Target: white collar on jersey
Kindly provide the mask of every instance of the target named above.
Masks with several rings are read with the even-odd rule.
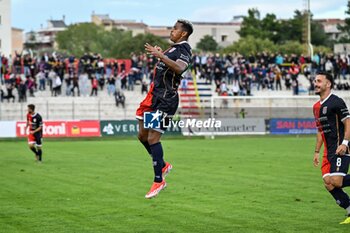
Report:
[[[36,113],[35,112],[34,114],[30,116],[34,117],[38,114]]]
[[[188,41],[182,41],[178,43],[174,43],[173,45],[180,45],[181,44],[188,43]]]
[[[333,93],[332,92],[322,101],[320,101],[320,103],[321,105],[326,102]]]

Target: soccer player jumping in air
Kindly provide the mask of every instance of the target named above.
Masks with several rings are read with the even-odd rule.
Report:
[[[167,128],[163,126],[163,121],[168,123],[177,110],[179,101],[179,97],[177,91],[183,74],[189,67],[191,63],[191,59],[192,55],[191,48],[187,41],[193,30],[192,24],[186,20],[178,20],[172,29],[170,35],[170,40],[175,43],[167,50],[163,51],[157,46],[153,46],[147,43],[145,47],[146,52],[154,56],[159,59],[154,71],[153,81],[150,86],[150,90],[145,98],[141,103],[136,113],[136,117],[139,121],[139,133],[138,138],[152,158],[154,171],[154,181],[149,191],[145,197],[150,198],[157,196],[160,191],[166,187],[166,183],[164,179],[165,175],[172,169],[172,165],[164,161],[163,156],[163,150],[160,140],[161,136]],[[161,116],[161,123],[159,128],[144,128],[144,112],[156,112],[157,116]]]
[[[27,119],[27,123],[26,128],[30,127],[29,128],[28,143],[29,147],[34,153],[36,157],[36,161],[41,162],[42,160],[42,132],[43,124],[41,115],[39,113],[35,113],[35,105],[29,103],[28,108]]]
[[[336,203],[347,211],[347,218],[339,224],[350,224],[350,200],[348,195],[343,190],[344,187],[350,186],[350,174],[346,174],[348,173],[350,159],[349,150],[350,128],[350,117],[349,112],[345,103],[341,98],[331,93],[334,83],[332,75],[326,72],[320,72],[316,75],[315,82],[315,93],[320,95],[320,99],[313,107],[313,112],[315,117],[318,130],[313,162],[315,166],[319,166],[319,155],[322,144],[324,144],[324,151],[321,169],[324,182],[326,188],[336,201]]]

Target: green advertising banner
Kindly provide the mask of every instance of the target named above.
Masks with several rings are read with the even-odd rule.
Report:
[[[112,121],[100,121],[100,126],[101,134],[103,137],[110,136],[135,136],[138,134],[139,128],[138,121],[136,120],[122,120],[116,121],[110,120]],[[165,135],[182,135],[181,130],[180,128],[176,127],[177,128],[173,127],[166,131]]]

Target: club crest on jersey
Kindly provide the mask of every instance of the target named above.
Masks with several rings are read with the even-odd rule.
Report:
[[[327,106],[325,106],[324,108],[323,106],[322,113],[325,114],[327,113]]]
[[[175,48],[173,48],[169,50],[168,53],[171,53],[177,49]]]
[[[36,122],[36,118],[35,119],[34,117],[33,122]]]

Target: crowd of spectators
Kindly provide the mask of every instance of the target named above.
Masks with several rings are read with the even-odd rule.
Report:
[[[36,56],[29,54],[16,54],[13,58],[1,56],[0,65],[0,88],[1,100],[25,102],[28,95],[32,97],[38,92],[49,90],[52,96],[98,96],[101,91],[115,98],[116,104],[124,106],[125,98],[124,91],[134,91],[135,82],[140,84],[142,94],[147,93],[149,85],[157,59],[143,54],[131,54],[128,65],[126,60],[104,59],[98,54],[85,54],[79,58],[74,56],[64,57],[55,53]],[[311,59],[305,56],[259,53],[255,55],[245,56],[238,54],[232,54],[228,55],[196,53],[193,56],[192,70],[197,77],[208,83],[214,83],[216,92],[220,95],[253,95],[252,91],[269,90],[273,91],[290,90],[295,96],[300,93],[300,72],[310,81],[307,90],[311,95],[313,91],[313,80],[317,71],[322,70],[331,72],[336,80],[336,90],[349,90],[350,88],[347,78],[350,73],[350,56],[336,55],[315,54]],[[181,84],[186,85],[187,81],[192,78],[190,71]]]
[[[51,92],[51,96],[97,96],[99,91],[106,91],[110,96],[114,96],[117,104],[125,101],[124,90],[132,90],[134,82],[137,81],[135,77],[139,72],[136,66],[131,69],[125,65],[125,61],[112,59],[104,59],[98,54],[84,54],[80,59],[73,56],[65,57],[54,54],[51,55],[45,54],[39,57],[35,57],[28,54],[16,54],[13,59],[10,57],[1,56],[0,65],[0,83],[1,101],[6,100],[14,102],[16,99],[20,102],[26,101],[27,95],[34,97],[36,93],[48,90]]]
[[[216,92],[220,95],[252,95],[252,90],[262,90],[267,89],[272,91],[287,90],[291,90],[294,95],[300,94],[300,80],[303,77],[298,74],[303,74],[309,82],[307,87],[302,91],[308,91],[311,95],[314,89],[313,82],[316,73],[321,70],[328,71],[334,75],[336,82],[336,89],[341,90],[349,90],[350,88],[347,77],[350,73],[350,55],[315,54],[312,58],[301,55],[299,56],[294,54],[290,55],[259,53],[255,55],[245,56],[238,54],[225,55],[215,54],[194,54],[193,59],[193,68],[198,78],[201,78],[210,83],[214,82],[216,86]]]

